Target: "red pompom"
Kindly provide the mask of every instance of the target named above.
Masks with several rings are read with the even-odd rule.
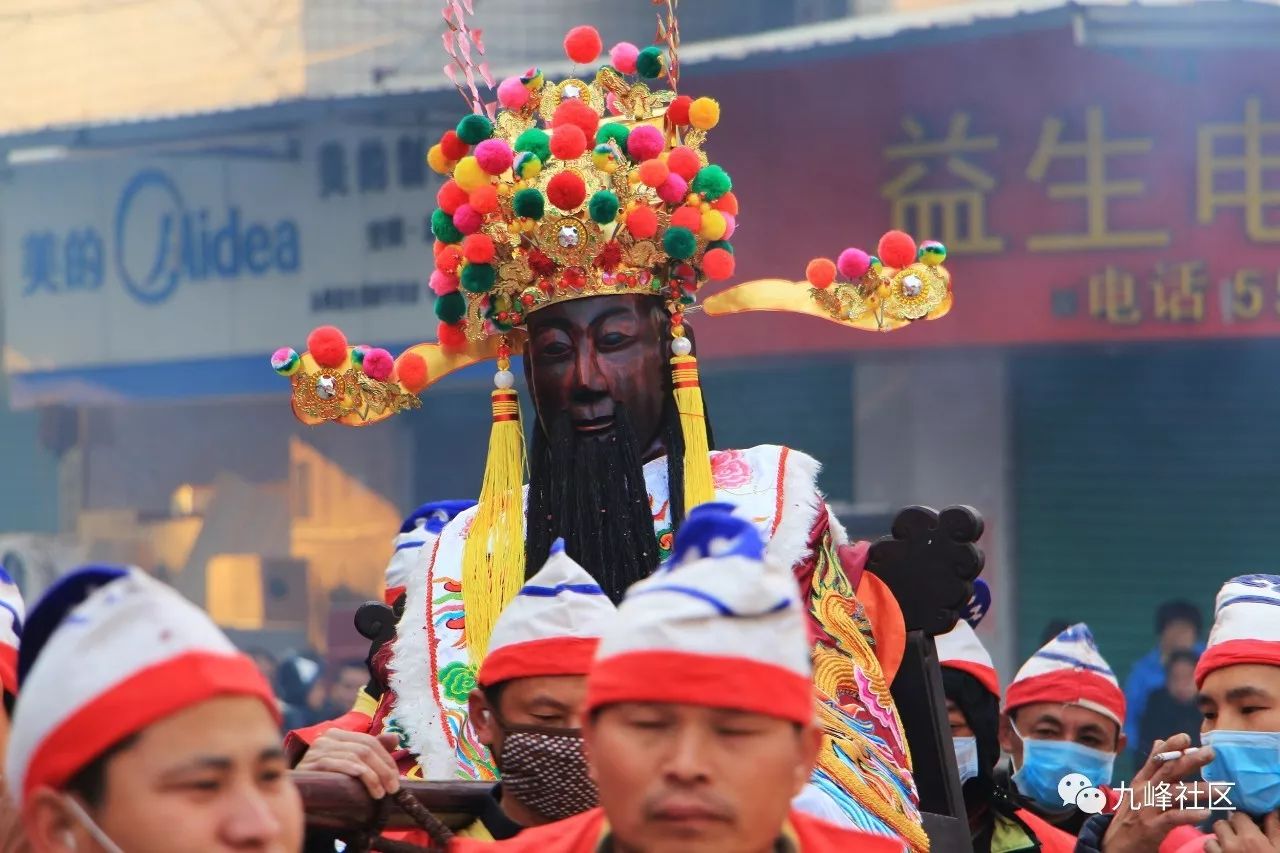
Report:
[[[730,214],[736,217],[739,211],[738,202],[735,195],[730,190],[712,203],[713,209]]]
[[[326,368],[338,368],[348,359],[348,344],[345,335],[337,328],[333,326],[321,326],[312,331],[308,337],[307,342],[308,351],[319,366]]]
[[[834,282],[837,270],[835,264],[828,258],[818,258],[810,261],[806,268],[806,278],[810,284],[819,289],[824,289],[828,287]]]
[[[692,181],[701,167],[701,163],[696,151],[686,146],[678,146],[671,150],[667,159],[667,164],[671,172],[678,174],[687,182]]]
[[[414,394],[420,393],[428,385],[428,373],[426,361],[420,354],[410,351],[404,353],[396,360],[394,374],[396,379],[405,390]],[[447,324],[441,323],[439,327],[443,327]],[[440,336],[442,343],[444,336]]]
[[[587,141],[585,135],[580,127],[575,124],[565,124],[555,129],[550,142],[550,152],[557,158],[561,160],[573,160],[585,154]]]
[[[594,139],[599,121],[599,117],[593,109],[580,99],[564,99],[554,112],[551,124],[552,130],[568,124],[578,125],[583,132],[585,138]]]
[[[637,171],[639,179],[645,186],[656,188],[662,185],[666,180],[670,172],[668,164],[656,158],[641,163]]]
[[[446,244],[437,254],[435,260],[437,270],[448,275],[456,275],[462,257],[459,248],[455,245],[450,245]]]
[[[462,242],[462,253],[468,262],[478,264],[486,264],[493,260],[496,250],[492,239],[487,235],[480,233],[475,233],[465,237]]]
[[[670,217],[669,224],[673,227],[680,227],[688,229],[696,234],[701,227],[702,215],[698,207],[683,205],[674,211]]]
[[[716,248],[707,251],[703,256],[702,269],[707,278],[713,280],[725,280],[733,275],[735,267],[735,259],[733,253],[721,248]]]
[[[599,33],[594,27],[583,25],[575,27],[569,31],[564,40],[564,47],[566,55],[574,62],[580,64],[592,63],[599,55],[603,48],[602,40]]]
[[[687,126],[689,123],[689,112],[693,99],[687,95],[678,95],[670,104],[666,113],[667,120],[676,126]]]
[[[496,187],[490,184],[486,184],[472,191],[467,202],[473,209],[482,214],[489,214],[497,211],[499,206],[499,200]]]
[[[447,350],[457,351],[466,347],[465,323],[451,324],[440,322],[437,329],[437,337],[440,344]]]
[[[471,147],[463,142],[457,135],[456,130],[448,130],[443,135],[440,141],[441,151],[448,160],[452,161],[456,161],[467,155]]]
[[[574,172],[561,172],[553,177],[547,185],[546,192],[548,198],[554,206],[564,211],[569,212],[577,210],[585,200],[586,188],[583,178]]]
[[[626,226],[631,235],[637,239],[649,239],[655,235],[658,227],[658,218],[656,213],[652,208],[645,206],[638,206],[630,211],[626,217]]]
[[[908,266],[915,262],[917,250],[914,239],[907,233],[895,230],[887,232],[880,239],[877,252],[879,258],[885,266],[897,269]]]
[[[437,205],[451,216],[460,206],[468,201],[468,193],[460,188],[454,181],[450,180],[443,184],[437,193]]]

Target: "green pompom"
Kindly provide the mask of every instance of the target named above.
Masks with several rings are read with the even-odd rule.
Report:
[[[551,159],[551,154],[549,146],[550,137],[546,132],[538,128],[531,128],[518,135],[514,147],[517,152],[529,151],[537,156],[542,163],[548,163]]]
[[[512,202],[513,211],[516,216],[530,219],[539,220],[544,215],[545,199],[541,191],[534,188],[526,188],[516,192],[513,197]]]
[[[636,65],[638,74],[645,79],[655,79],[661,76],[664,70],[665,64],[663,53],[661,48],[657,46],[649,46],[639,52]]]
[[[692,182],[691,189],[709,201],[715,201],[732,189],[732,180],[722,167],[715,165],[709,165],[700,169]]]
[[[707,247],[707,251],[718,248],[729,252],[731,255],[734,254],[734,248],[729,241],[721,239],[708,243]]]
[[[462,319],[466,311],[465,297],[458,291],[454,291],[436,298],[434,308],[437,318],[444,323],[454,324]]]
[[[600,190],[592,195],[588,207],[589,214],[593,221],[601,225],[606,225],[615,221],[619,208],[619,200],[616,194],[609,190]]]
[[[456,127],[456,133],[460,140],[469,145],[474,145],[491,137],[493,132],[493,126],[491,122],[486,116],[478,114],[470,114],[461,119]]]
[[[686,260],[692,257],[696,250],[696,239],[691,229],[675,226],[667,229],[663,237],[663,247],[669,257],[675,260]]]
[[[483,293],[491,289],[496,279],[496,268],[490,264],[479,264],[471,263],[463,266],[460,275],[460,283],[463,288],[472,293]]]
[[[601,144],[611,140],[615,143],[618,149],[625,154],[629,130],[624,126],[616,122],[610,122],[599,127],[595,137],[596,144]]]
[[[445,243],[456,243],[462,240],[463,234],[454,226],[452,218],[445,210],[437,208],[431,215],[431,229],[435,238]]]

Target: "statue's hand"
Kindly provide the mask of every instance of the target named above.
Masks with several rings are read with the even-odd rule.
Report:
[[[398,736],[393,733],[385,733],[376,737],[368,734],[331,729],[320,736],[311,746],[295,770],[337,772],[362,781],[372,799],[379,799],[400,789],[399,772],[391,753],[397,746]]]

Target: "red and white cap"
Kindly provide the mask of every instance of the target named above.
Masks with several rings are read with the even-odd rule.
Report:
[[[0,684],[5,692],[15,696],[18,689],[17,661],[20,636],[25,615],[24,604],[20,589],[7,573],[0,567]]]
[[[952,630],[935,638],[935,643],[939,660],[941,666],[964,672],[972,676],[993,695],[999,698],[1000,692],[998,675],[990,655],[969,623],[962,618]]]
[[[562,540],[557,540],[546,563],[525,585],[497,619],[491,636],[488,652],[478,672],[477,682],[485,687],[515,678],[563,675],[587,675],[600,639],[607,625],[616,618],[617,609],[593,578],[565,553]]]
[[[1078,705],[1097,712],[1122,725],[1125,718],[1125,697],[1110,666],[1101,655],[1087,624],[1077,623],[1064,630],[1040,649],[1020,668],[1005,694],[1005,712],[1011,712],[1025,705],[1043,702]]]
[[[241,695],[259,698],[275,718],[280,719],[274,695],[251,659],[239,652],[205,613],[167,586],[136,569],[119,571],[104,583],[80,584],[87,570],[64,578],[37,604],[28,621],[27,643],[22,648],[22,679],[9,739],[6,769],[10,792],[21,800],[41,785],[59,789],[87,764],[121,740],[191,706],[221,696]]]
[[[1223,585],[1216,598],[1214,621],[1205,650],[1199,661],[1194,675],[1198,687],[1210,673],[1223,667],[1240,664],[1259,664],[1280,666],[1280,575],[1250,574],[1232,578]]]
[[[764,561],[761,538],[752,523],[733,517],[731,504],[703,504],[691,511],[676,536],[671,563],[630,589],[604,635],[589,679],[586,704],[589,711],[620,702],[658,702],[732,709],[764,714],[805,724],[814,720],[815,706],[806,618],[800,604],[797,583],[788,567]]]

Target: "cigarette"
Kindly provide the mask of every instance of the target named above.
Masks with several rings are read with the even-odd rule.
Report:
[[[1190,747],[1184,750],[1176,750],[1159,753],[1154,756],[1155,761],[1162,763],[1166,763],[1199,751],[1197,747]]]

